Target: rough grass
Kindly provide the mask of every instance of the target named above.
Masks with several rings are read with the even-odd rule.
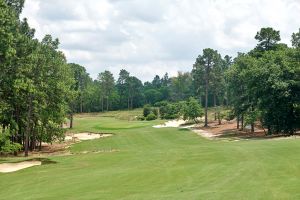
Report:
[[[207,140],[191,132],[173,128],[155,129],[150,126],[161,121],[145,122],[122,120],[116,119],[116,115],[107,116],[99,115],[90,116],[88,115],[75,117],[75,131],[108,132],[114,133],[114,137],[82,142],[71,147],[71,151],[75,153],[83,151],[89,151],[94,152],[102,151],[106,153],[99,153],[77,154],[72,156],[50,157],[56,164],[37,166],[13,173],[7,174],[0,174],[0,199],[115,199],[126,199],[130,200],[139,199],[257,199],[300,199],[299,189],[300,183],[300,140],[293,139],[287,140],[254,140],[233,142],[225,141],[213,141]],[[119,151],[109,152],[113,149]]]

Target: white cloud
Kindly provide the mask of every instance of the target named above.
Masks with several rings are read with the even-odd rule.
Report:
[[[254,38],[257,31],[262,27],[270,26],[281,31],[282,41],[289,44],[291,34],[299,29],[299,25],[297,21],[300,17],[300,2],[296,0],[233,0],[229,1],[224,0],[120,0],[26,0],[23,16],[28,18],[30,25],[36,29],[36,37],[40,39],[46,34],[50,34],[60,39],[62,49],[70,62],[74,62],[85,66],[90,74],[95,78],[100,71],[111,70],[116,76],[121,68],[127,69],[134,75],[145,81],[150,80],[157,74],[162,75],[166,72],[174,76],[178,71],[190,71],[197,55],[201,53],[203,48],[214,48],[224,55],[229,54],[234,56],[238,52],[248,51],[256,45]]]

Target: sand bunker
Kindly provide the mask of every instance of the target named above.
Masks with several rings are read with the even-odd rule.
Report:
[[[188,121],[182,120],[173,120],[171,121],[165,122],[165,123],[161,125],[156,125],[152,127],[155,128],[163,128],[172,127],[176,128],[177,127],[190,129],[191,130],[200,136],[211,139],[215,137],[219,136],[219,135],[209,132],[205,130],[195,128],[198,126],[195,124],[184,126]]]
[[[156,125],[152,127],[154,128],[160,128],[175,127],[173,128],[179,127],[187,122],[188,121],[182,120],[174,120],[166,122],[165,123],[161,125]]]
[[[69,135],[65,137],[65,141],[74,140],[92,140],[101,138],[108,137],[112,136],[112,134],[103,134],[87,133],[77,133],[79,134],[75,134]]]
[[[0,164],[0,172],[2,173],[6,173],[18,171],[20,170],[34,166],[38,166],[42,164],[42,162],[40,161],[23,161],[25,162],[13,163],[6,163]]]

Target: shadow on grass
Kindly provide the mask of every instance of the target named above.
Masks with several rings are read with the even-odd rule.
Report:
[[[288,138],[295,137],[295,138],[300,135],[294,134],[296,135],[285,135],[281,134],[265,135],[266,134],[262,131],[257,132],[253,133],[249,132],[238,131],[235,129],[230,129],[222,131],[220,135],[215,138],[224,139],[230,139],[249,140],[264,140],[280,138]]]
[[[29,161],[39,161],[43,164],[41,165],[56,164],[57,162],[47,158],[36,158],[28,159],[24,158],[24,160],[20,160],[14,161],[9,162],[9,160],[6,160],[0,159],[0,161],[6,161],[10,163],[17,163]]]
[[[47,158],[36,158],[38,159],[32,159],[34,160],[43,162],[42,163],[42,165],[57,164],[57,162]]]
[[[189,132],[191,130],[187,128],[179,128],[179,131],[184,132]]]

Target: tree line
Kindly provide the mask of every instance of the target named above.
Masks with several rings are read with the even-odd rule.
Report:
[[[191,97],[196,98],[201,106],[205,107],[205,120],[204,125],[208,126],[207,112],[209,107],[215,107],[215,120],[220,119],[220,112],[218,108],[224,105],[233,111],[229,114],[237,119],[237,128],[242,129],[247,125],[251,125],[251,130],[253,133],[255,124],[261,126],[266,132],[266,134],[294,134],[299,129],[300,123],[299,99],[300,53],[300,31],[291,35],[292,47],[280,42],[280,32],[269,27],[257,31],[255,38],[258,42],[257,46],[246,53],[239,53],[235,59],[227,55],[222,57],[218,51],[207,47],[196,59],[191,72],[178,72],[177,77],[169,77],[167,73],[162,77],[155,76],[152,81],[142,83],[138,78],[131,76],[126,70],[122,69],[119,74],[119,78],[115,81],[113,75],[108,71],[100,73],[97,80],[92,81],[92,78],[82,79],[87,81],[81,93],[85,92],[84,109],[79,109],[78,105],[76,112],[95,112],[108,110],[131,109],[140,107],[146,104],[158,107],[162,106],[171,108],[178,102],[187,100]],[[177,114],[171,111],[165,116],[177,116]],[[85,74],[81,77],[89,77],[82,66],[81,70]],[[170,102],[171,105],[166,106],[166,102]],[[181,110],[175,108],[172,110]]]
[[[24,0],[0,0],[0,106],[0,152],[17,152],[23,148],[26,157],[29,151],[41,147],[42,142],[50,142],[64,138],[64,133],[61,126],[65,119],[66,114],[69,112],[69,105],[75,95],[72,89],[74,84],[73,73],[68,65],[64,54],[58,50],[59,43],[58,39],[53,39],[51,35],[47,35],[40,41],[34,38],[35,30],[29,27],[27,19],[20,20],[19,16],[24,5]]]
[[[204,126],[208,125],[208,107],[215,107],[215,120],[220,119],[219,107],[226,106],[232,110],[231,115],[237,119],[237,128],[242,129],[249,124],[253,132],[255,124],[259,124],[269,134],[294,134],[299,129],[300,123],[300,31],[292,34],[292,48],[280,42],[280,32],[270,28],[262,28],[255,36],[258,42],[257,46],[247,53],[239,53],[235,59],[227,55],[223,57],[217,50],[206,48],[196,59],[191,72],[178,72],[177,77],[169,77],[168,73],[161,77],[157,75],[152,80],[144,83],[123,68],[116,79],[110,71],[102,71],[94,81],[84,67],[75,63],[68,63],[66,58],[59,48],[59,40],[47,35],[40,41],[34,38],[34,29],[30,28],[26,19],[19,19],[25,0],[0,0],[0,126],[0,152],[18,152],[22,148],[27,156],[29,151],[41,147],[42,142],[52,142],[56,140],[63,140],[64,136],[62,125],[68,117],[71,121],[70,126],[72,128],[74,114],[85,112],[103,112],[113,110],[132,109],[142,107],[146,104],[161,108],[161,114],[166,118],[175,118],[180,110],[185,110],[185,118],[197,119],[197,113],[202,113],[202,109],[198,106],[196,102],[204,107],[205,121]],[[181,101],[187,101],[187,106],[182,107]]]

